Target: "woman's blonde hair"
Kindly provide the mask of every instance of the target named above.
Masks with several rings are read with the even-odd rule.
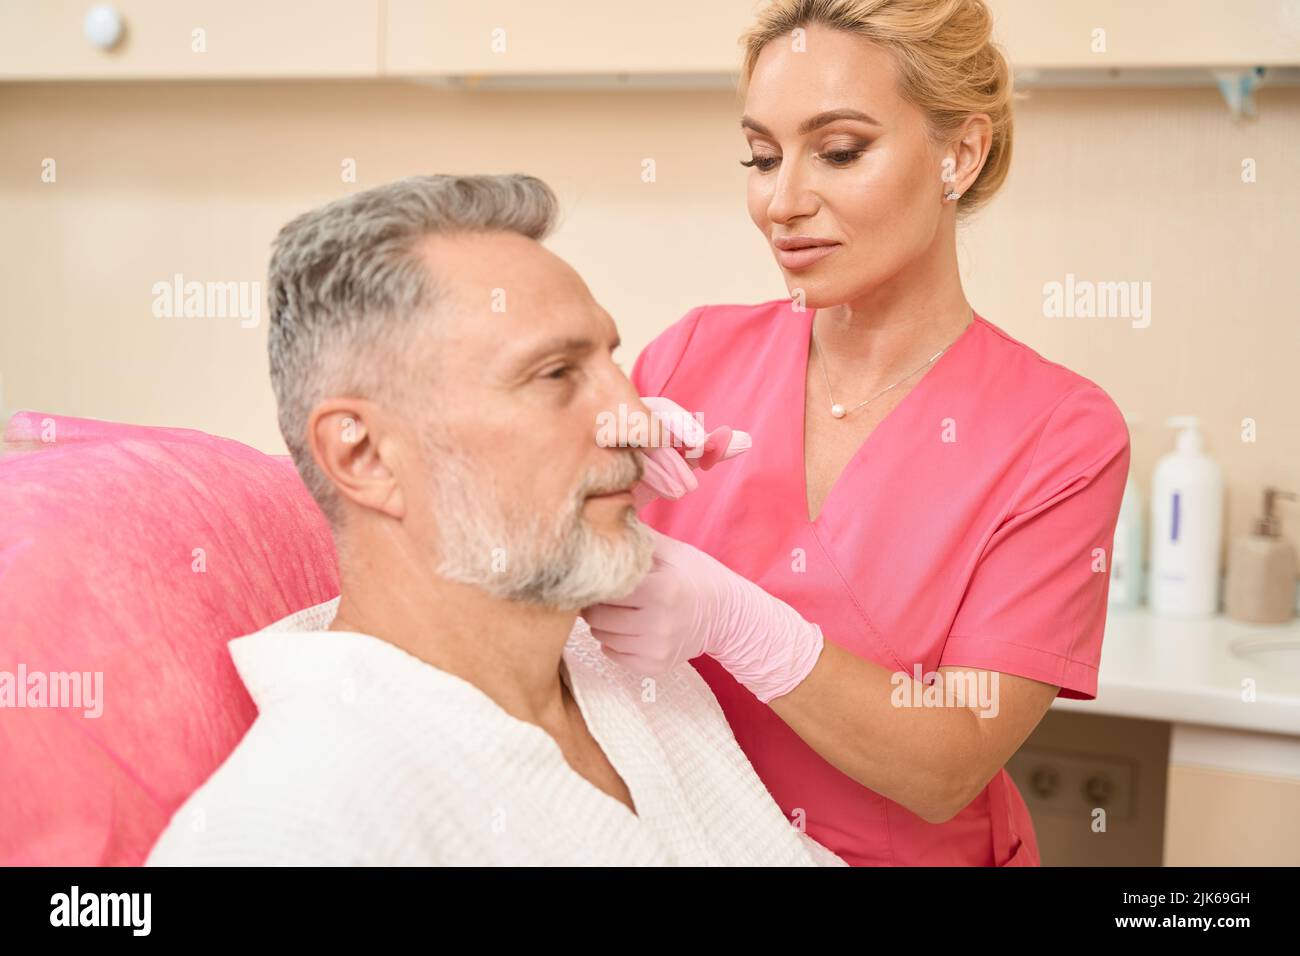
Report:
[[[992,130],[990,150],[978,177],[959,199],[959,214],[967,214],[988,201],[1007,177],[1011,158],[1013,126],[1013,74],[1001,49],[991,41],[993,18],[984,0],[775,0],[760,12],[756,25],[741,39],[746,50],[741,79],[742,95],[750,80],[759,54],[768,43],[797,29],[817,24],[866,38],[892,53],[902,97],[922,110],[928,118],[930,136],[938,143],[954,135],[969,115],[984,113],[990,117]]]

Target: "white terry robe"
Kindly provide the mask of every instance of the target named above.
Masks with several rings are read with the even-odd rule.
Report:
[[[147,865],[847,865],[788,821],[740,749],[712,692],[689,663],[650,683],[606,658],[580,617],[564,649],[561,672],[592,734],[631,792],[636,814],[572,770],[549,733],[508,714],[477,687],[374,636],[325,630],[338,608],[337,597],[228,644],[237,669],[260,713],[232,754],[178,810],[150,853]]]

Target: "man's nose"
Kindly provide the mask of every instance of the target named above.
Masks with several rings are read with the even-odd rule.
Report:
[[[635,422],[639,427],[630,433],[637,446],[646,448],[665,447],[671,445],[671,438],[664,429],[660,427],[651,409],[642,402],[634,387],[629,383],[630,396],[627,400],[629,421]]]
[[[606,421],[618,422],[618,446],[633,448],[662,447],[671,445],[671,437],[658,425],[650,408],[645,405],[632,382],[620,370],[611,385],[605,404],[609,414],[602,416]]]

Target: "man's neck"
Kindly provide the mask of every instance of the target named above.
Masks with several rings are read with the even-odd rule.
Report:
[[[550,609],[495,598],[478,588],[449,581],[421,572],[415,564],[403,562],[400,566],[342,568],[341,600],[330,630],[359,632],[386,640],[409,653],[476,686],[513,717],[551,729],[564,727],[568,719],[559,669],[563,651],[578,612]]]

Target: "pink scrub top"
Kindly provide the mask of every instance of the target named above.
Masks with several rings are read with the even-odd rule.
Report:
[[[808,519],[803,442],[806,373],[813,310],[796,312],[785,298],[754,306],[697,307],[661,334],[638,357],[631,376],[641,395],[664,395],[702,418],[705,428],[726,424],[752,433],[753,450],[699,475],[699,488],[679,501],[652,501],[640,514],[651,527],[700,548],[819,624],[827,640],[895,672],[958,665],[1017,675],[1061,687],[1059,697],[1094,698],[1107,604],[1111,544],[1130,460],[1128,430],[1118,407],[1097,384],[1041,356],[979,315],[870,434],[831,488],[815,522]],[[932,824],[835,769],[714,661],[702,656],[692,662],[711,686],[745,754],[789,818],[852,865],[1038,865],[1038,847],[1028,809],[1004,769],[968,806],[946,823]]]

